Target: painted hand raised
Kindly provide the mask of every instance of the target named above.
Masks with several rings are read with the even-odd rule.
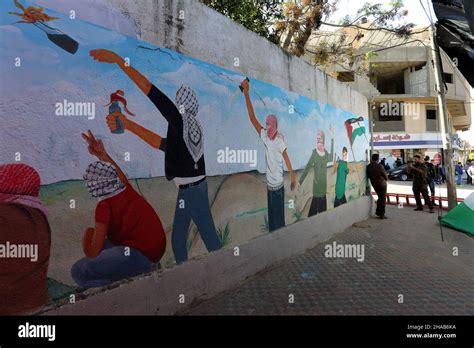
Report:
[[[109,157],[107,153],[103,144],[102,140],[98,139],[96,139],[90,130],[88,130],[88,134],[82,133],[82,137],[85,139],[88,144],[88,150],[90,154],[95,156],[100,160],[104,161],[108,161]]]
[[[117,116],[123,124],[125,129],[127,129],[128,120],[126,116],[118,112],[115,112],[110,114],[106,117],[106,121],[108,126],[111,131],[115,131],[117,129],[117,125],[116,118]]]
[[[112,51],[104,49],[95,49],[90,51],[90,56],[94,58],[93,59],[98,61],[101,62],[110,63],[114,63],[118,64],[124,62],[123,58],[119,56],[119,55]]]

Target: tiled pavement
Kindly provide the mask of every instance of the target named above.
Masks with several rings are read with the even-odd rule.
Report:
[[[444,241],[442,243],[436,214],[415,212],[410,208],[399,209],[395,206],[387,206],[388,220],[381,220],[373,218],[366,221],[368,227],[351,227],[331,240],[297,256],[276,265],[269,270],[253,276],[235,288],[204,302],[196,304],[181,314],[194,315],[474,315],[474,239],[462,233],[443,227]],[[365,248],[365,259],[362,263],[352,259],[331,259],[324,257],[324,246],[334,241],[340,244],[363,244]],[[294,303],[289,304],[289,294],[294,294]],[[453,247],[458,247],[459,255],[453,256]],[[403,295],[403,303],[398,302],[399,294]]]

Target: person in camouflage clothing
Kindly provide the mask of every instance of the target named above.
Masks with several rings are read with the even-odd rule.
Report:
[[[430,214],[434,212],[432,203],[428,194],[428,185],[427,168],[425,164],[423,163],[420,155],[414,155],[415,164],[408,164],[409,173],[411,173],[413,177],[413,190],[415,197],[417,207],[413,210],[418,211],[423,211],[423,206],[421,200],[420,193],[423,197],[430,210]]]

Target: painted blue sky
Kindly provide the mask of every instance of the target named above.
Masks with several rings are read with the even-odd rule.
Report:
[[[58,28],[79,42],[79,49],[73,56],[53,44],[42,31],[30,24],[11,24],[19,18],[8,14],[9,11],[20,12],[12,3],[3,3],[0,15],[0,50],[3,56],[0,65],[2,80],[0,87],[0,101],[4,106],[0,122],[6,150],[0,154],[0,163],[12,162],[14,152],[22,152],[23,161],[39,169],[44,182],[81,178],[85,168],[91,160],[79,132],[90,129],[103,139],[107,148],[131,177],[163,176],[163,154],[151,148],[131,134],[115,135],[110,133],[105,122],[109,95],[117,89],[124,89],[129,109],[137,115],[134,120],[161,135],[165,135],[167,124],[159,112],[117,66],[94,61],[89,55],[90,50],[100,48],[108,49],[130,59],[131,64],[172,99],[180,85],[185,84],[195,89],[199,98],[200,108],[198,116],[204,127],[206,164],[208,176],[252,170],[247,164],[217,164],[217,151],[226,147],[233,149],[256,149],[258,153],[258,171],[265,172],[264,149],[248,118],[243,96],[238,87],[245,76],[195,59],[77,19],[72,20],[62,14],[46,9],[47,14],[61,19],[48,23],[53,27]],[[303,168],[315,146],[317,129],[323,129],[326,133],[331,123],[335,129],[335,151],[340,155],[343,146],[350,146],[343,123],[346,119],[358,116],[257,80],[250,76],[251,96],[259,121],[264,125],[266,115],[272,113],[278,117],[280,131],[285,137],[289,155],[295,169]],[[79,116],[71,117],[55,116],[54,104],[65,100],[72,102],[92,102],[96,104],[96,117],[92,120]],[[354,152],[357,160],[363,160],[368,143],[365,137],[359,137],[354,144]],[[121,158],[125,152],[131,153],[131,162],[122,162]],[[21,58],[21,67],[14,67],[16,57]],[[289,105],[294,105],[295,113],[289,114]],[[31,3],[21,1],[25,7]],[[329,136],[325,144],[329,148]]]

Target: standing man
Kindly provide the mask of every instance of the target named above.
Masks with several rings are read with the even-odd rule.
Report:
[[[408,168],[408,172],[412,174],[413,178],[413,190],[415,197],[417,208],[413,209],[416,211],[423,211],[423,206],[421,202],[420,194],[424,197],[425,203],[429,207],[430,213],[434,213],[433,206],[429,197],[428,192],[428,186],[427,169],[426,165],[422,161],[420,155],[414,155],[415,164],[410,163],[407,167]]]
[[[343,147],[342,152],[342,160],[338,159],[334,164],[334,170],[337,174],[336,178],[335,193],[334,207],[337,207],[343,204],[347,203],[346,196],[345,197],[346,182],[347,176],[349,172],[347,160],[348,152],[346,147]]]
[[[302,175],[299,180],[300,185],[303,183],[310,169],[313,168],[314,175],[313,182],[313,196],[310,207],[308,217],[312,216],[327,210],[327,200],[326,196],[327,190],[327,163],[332,161],[334,148],[334,130],[330,124],[329,130],[331,138],[331,149],[329,153],[325,148],[325,135],[323,130],[319,130],[317,134],[317,144],[306,166]]]
[[[284,195],[284,190],[283,161],[285,161],[287,167],[290,175],[291,185],[290,187],[293,192],[297,186],[296,177],[293,171],[291,163],[287,153],[287,149],[283,136],[279,133],[277,119],[275,115],[271,114],[266,117],[266,128],[263,128],[256,117],[250,98],[249,91],[249,82],[246,78],[241,85],[242,91],[244,94],[249,118],[265,147],[266,170],[267,190],[268,212],[269,230],[270,232],[279,228],[285,226]]]
[[[378,163],[379,158],[379,154],[373,154],[371,159],[371,163],[367,167],[367,175],[378,196],[377,205],[375,214],[381,219],[386,219],[385,213],[385,209],[387,188],[387,183],[388,177],[386,172],[383,166]]]
[[[457,185],[461,185],[462,184],[462,180],[463,168],[461,162],[457,162],[459,163],[455,166],[456,182]]]
[[[432,205],[434,206],[436,205],[434,195],[435,197],[435,187],[436,171],[433,163],[430,162],[430,158],[429,156],[425,156],[424,161],[424,163],[427,169],[427,176],[428,184],[430,191],[432,199]]]
[[[470,164],[469,168],[466,170],[468,177],[469,175],[470,180],[470,184],[473,185],[474,185],[473,179],[474,177],[474,161],[471,161]]]
[[[196,93],[189,87],[182,85],[176,93],[175,104],[143,75],[131,66],[121,57],[114,52],[103,49],[91,50],[90,54],[96,61],[117,64],[122,70],[152,102],[157,108],[168,123],[166,144],[162,144],[162,138],[149,130],[128,119],[122,114],[115,113],[108,116],[107,121],[111,131],[115,129],[114,117],[118,115],[123,124],[125,129],[130,131],[155,148],[165,151],[165,172],[167,180],[173,180],[179,189],[175,210],[175,214],[173,223],[172,244],[176,262],[180,264],[188,259],[188,254],[186,246],[191,218],[195,223],[206,247],[209,252],[220,249],[222,244],[217,234],[209,205],[204,155],[203,130],[197,116],[199,104]]]

